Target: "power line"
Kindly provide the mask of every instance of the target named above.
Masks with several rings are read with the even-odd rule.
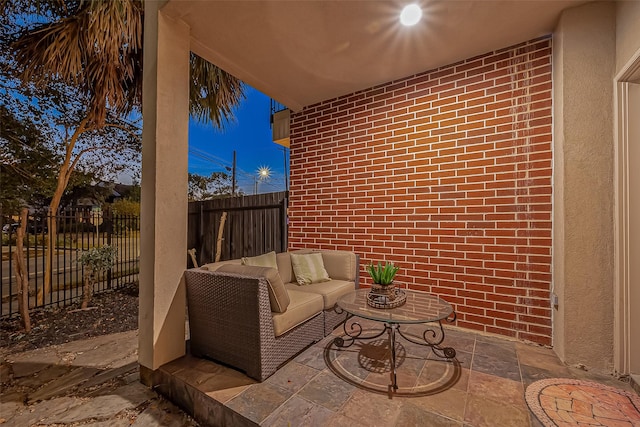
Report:
[[[195,157],[220,166],[229,171],[233,171],[233,168],[228,161],[205,152],[196,148],[189,148],[189,153]],[[259,179],[256,173],[250,173],[237,167],[236,164],[236,178],[238,187],[249,188],[254,188],[256,183]],[[265,186],[280,190],[280,186],[273,181],[284,181],[285,175],[278,172],[273,172],[269,180],[260,180],[260,185]]]
[[[227,170],[233,169],[229,166],[223,163],[224,161],[208,155],[196,149],[189,149],[189,153],[196,157],[209,162],[214,163],[222,167]]]
[[[225,160],[209,154],[195,148],[190,148],[189,153],[199,158],[219,165],[230,171],[232,169],[229,163]],[[244,175],[248,178],[253,179],[256,175],[255,173],[251,173],[247,172],[242,169],[236,167],[236,172]],[[285,176],[281,174],[277,173],[272,173],[276,177],[282,178]]]

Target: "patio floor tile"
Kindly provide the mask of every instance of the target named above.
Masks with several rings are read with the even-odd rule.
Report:
[[[524,427],[529,426],[529,413],[525,406],[516,406],[498,402],[478,395],[470,394],[467,401],[465,412],[465,423],[475,427],[493,427],[497,426],[504,427]]]
[[[368,418],[362,420],[356,421],[351,418],[347,417],[342,414],[338,413],[332,417],[326,425],[333,427],[369,427],[368,422]]]
[[[496,402],[524,407],[525,403],[524,392],[524,388],[521,382],[485,374],[480,372],[472,371],[469,377],[468,393],[474,395],[479,396],[496,401]]]
[[[280,369],[265,381],[266,382],[280,387],[293,393],[299,390],[307,384],[311,380],[320,373],[320,371],[311,367],[293,361]]]
[[[473,354],[469,352],[459,351],[456,348],[456,355],[455,359],[459,362],[461,367],[469,369],[471,367],[471,363],[473,358]],[[432,354],[429,359],[433,360],[437,360],[441,361],[446,359],[441,358]]]
[[[433,427],[461,427],[462,423],[424,410],[409,402],[405,402],[401,409],[395,426],[399,427],[414,426],[419,426],[421,425]]]
[[[455,335],[450,333],[448,330],[446,336],[441,346],[449,347],[453,347],[457,352],[466,352],[470,354],[474,353],[475,343],[475,339],[471,336],[460,334]]]
[[[461,390],[466,392],[468,386],[469,370],[465,368],[456,368],[455,365],[445,360],[428,360],[419,376],[417,383],[417,387],[421,390],[435,390],[441,387],[449,388],[450,387]],[[455,379],[455,375],[459,372],[459,377]]]
[[[501,343],[481,341],[478,341],[475,346],[474,353],[485,356],[500,359],[505,359],[516,360],[517,358],[515,344],[516,343],[507,341]]]
[[[296,357],[294,361],[298,363],[303,364],[316,369],[321,370],[326,368],[326,364],[324,360],[324,348],[316,346],[312,346]]]
[[[292,394],[276,386],[266,383],[261,383],[250,387],[239,395],[228,402],[227,406],[251,420],[258,423],[262,422],[265,418],[278,409]]]
[[[428,412],[432,412],[457,421],[463,421],[467,396],[466,391],[452,388],[432,395],[411,398],[411,403]]]
[[[551,367],[551,369],[547,369],[534,367],[526,365],[521,365],[522,380],[525,386],[525,387],[534,382],[542,379],[558,377],[573,378],[574,376],[568,368],[564,366]]]
[[[367,378],[371,372],[371,370],[364,366],[359,359],[357,352],[357,348],[353,350],[342,350],[338,352],[338,356],[335,360],[335,365],[340,367],[342,371],[349,373],[355,382],[359,382]]]
[[[491,356],[485,356],[480,353],[476,352],[473,357],[472,366],[472,370],[509,379],[516,381],[521,381],[520,368],[517,359],[502,358]]]
[[[310,401],[321,405],[333,411],[339,411],[354,391],[355,387],[337,377],[328,371],[324,371],[315,377],[303,388],[298,393],[298,395],[305,398]]]
[[[375,426],[406,427],[420,425],[439,427],[473,427],[494,426],[541,427],[542,423],[529,411],[524,395],[527,386],[539,378],[589,378],[619,386],[620,382],[611,377],[594,375],[562,364],[551,349],[448,327],[443,345],[455,347],[457,358],[450,360],[437,357],[430,349],[399,339],[397,349],[398,360],[397,375],[399,388],[396,395],[389,399],[388,390],[390,378],[389,349],[384,336],[370,341],[358,341],[348,348],[337,348],[332,339],[345,333],[339,328],[335,334],[310,347],[285,365],[263,383],[258,383],[239,372],[207,360],[185,357],[182,363],[172,362],[169,366],[172,387],[182,393],[186,403],[204,400],[197,393],[215,402],[207,409],[210,420],[224,420],[217,424],[276,426],[321,426],[352,427]],[[370,323],[361,322],[365,329]]]
[[[320,405],[315,404],[298,396],[294,396],[287,401],[264,421],[261,425],[268,427],[293,426],[310,426],[329,425],[329,421],[336,413]]]
[[[396,425],[395,424],[401,410],[402,402],[400,399],[388,399],[388,397],[383,395],[373,394],[360,390],[356,390],[344,406],[340,412],[345,416],[359,422],[366,420],[367,425],[373,427],[383,427]]]

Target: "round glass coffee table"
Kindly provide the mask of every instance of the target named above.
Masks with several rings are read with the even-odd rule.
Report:
[[[449,359],[456,357],[456,351],[451,347],[441,347],[445,334],[441,321],[444,320],[451,323],[455,321],[456,315],[451,305],[443,299],[428,293],[403,289],[406,294],[406,303],[399,307],[388,309],[375,308],[367,304],[367,294],[370,289],[359,289],[341,297],[337,301],[335,309],[338,314],[346,312],[347,316],[343,324],[345,336],[334,338],[335,345],[342,348],[349,347],[357,340],[368,340],[378,338],[387,332],[388,338],[388,344],[391,351],[390,360],[391,369],[390,374],[389,396],[398,389],[397,382],[396,359],[396,333],[409,342],[430,347],[436,356]],[[347,325],[349,321],[353,316],[379,322],[385,327],[379,332],[363,335],[363,327],[357,322],[352,322]],[[407,324],[424,324],[425,329],[420,340],[416,337],[403,332],[400,326]]]

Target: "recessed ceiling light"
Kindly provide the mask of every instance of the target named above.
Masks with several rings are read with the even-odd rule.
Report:
[[[400,22],[405,26],[412,26],[418,23],[422,16],[422,11],[420,7],[416,4],[411,4],[404,7],[400,15]]]

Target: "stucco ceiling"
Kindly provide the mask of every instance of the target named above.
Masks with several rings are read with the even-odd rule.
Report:
[[[191,27],[192,51],[294,110],[325,100],[435,68],[551,33],[562,10],[587,2],[583,0],[547,1],[382,0],[356,1],[317,1],[311,0],[289,1],[237,1],[170,0],[164,7],[164,12],[187,23]],[[421,4],[424,19],[415,27],[403,27],[397,18],[403,5],[411,2]]]

